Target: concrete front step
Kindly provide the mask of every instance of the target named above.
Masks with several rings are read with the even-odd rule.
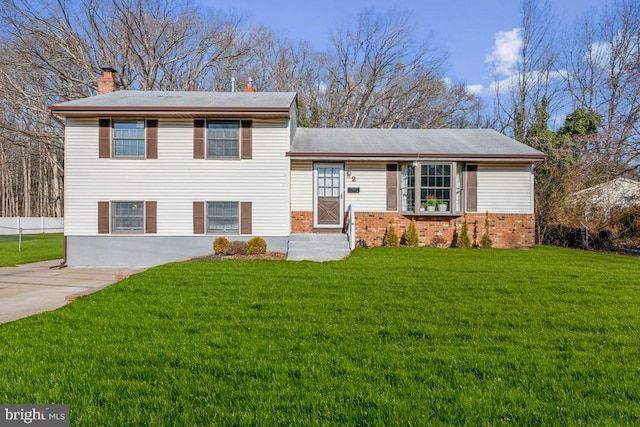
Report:
[[[299,260],[322,261],[339,260],[348,256],[350,252],[347,235],[343,234],[334,234],[329,233],[325,234],[292,234],[289,239],[288,260]]]

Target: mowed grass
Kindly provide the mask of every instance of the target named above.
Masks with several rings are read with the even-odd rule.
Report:
[[[62,259],[64,255],[64,238],[62,233],[56,233],[54,234],[43,234],[23,235],[21,244],[20,244],[18,235],[0,235],[0,267],[15,266],[20,264],[57,259]]]
[[[347,261],[320,263],[276,261],[193,261],[156,267],[50,313],[0,325],[0,403],[68,403],[72,425],[81,426],[291,426],[346,426],[640,425],[640,259],[541,246],[533,250],[464,250],[417,248],[357,249]]]

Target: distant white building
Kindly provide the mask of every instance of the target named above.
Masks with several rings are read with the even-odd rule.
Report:
[[[596,207],[604,213],[608,218],[613,208],[626,208],[631,206],[640,205],[640,182],[636,180],[625,178],[617,178],[601,184],[573,193],[571,200],[574,204],[584,207],[586,212],[592,211]]]

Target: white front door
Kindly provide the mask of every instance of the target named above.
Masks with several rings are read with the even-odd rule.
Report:
[[[314,168],[314,227],[319,228],[342,228],[344,217],[344,199],[343,195],[344,179],[344,165],[335,163],[315,163]]]

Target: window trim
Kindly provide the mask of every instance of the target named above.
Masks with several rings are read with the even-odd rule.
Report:
[[[245,120],[230,118],[210,118],[206,119],[194,119],[193,124],[193,158],[207,160],[251,160],[253,155],[253,120]],[[233,122],[238,124],[238,156],[209,156],[208,124],[216,122]]]
[[[242,149],[242,124],[240,120],[236,120],[214,119],[207,119],[205,122],[205,134],[204,138],[205,150],[205,159],[222,160],[237,160],[241,159]],[[236,139],[237,149],[237,154],[233,156],[216,156],[210,154],[210,130],[209,125],[214,123],[222,124],[227,123],[225,124],[234,123],[237,125],[237,135]]]
[[[462,169],[463,163],[452,161],[442,161],[435,160],[431,161],[415,161],[410,163],[406,162],[398,164],[398,205],[399,211],[402,215],[425,216],[461,216],[465,212],[464,187],[464,176],[460,177],[460,186],[455,185],[458,181],[458,174]],[[422,208],[421,194],[422,190],[422,165],[450,165],[449,178],[450,186],[437,188],[449,191],[449,202],[446,211],[429,211]],[[406,188],[403,181],[403,171],[407,166],[412,168],[414,173],[414,184],[412,189],[413,193],[414,206],[413,210],[403,210],[404,200],[403,193]]]
[[[128,235],[138,235],[146,233],[146,208],[144,200],[118,200],[110,202],[110,228],[111,234]],[[142,225],[141,229],[123,230],[118,230],[115,225],[116,213],[116,209],[115,205],[120,203],[137,203],[142,206],[141,213]],[[130,218],[138,218],[133,216]]]
[[[146,159],[147,155],[147,119],[123,119],[117,118],[111,120],[111,156],[115,159]],[[142,138],[122,138],[116,137],[116,124],[121,123],[139,123],[141,122],[143,126],[142,133]],[[131,155],[133,154],[124,155],[116,153],[117,145],[117,140],[128,140],[133,140],[142,141],[143,154],[137,155]]]
[[[117,117],[115,118],[102,118],[98,119],[98,159],[119,159],[117,160],[128,159],[138,160],[147,159],[158,159],[158,119],[132,118],[125,118]],[[119,138],[115,138],[115,125],[118,123],[125,123],[128,122],[142,122],[144,127],[143,134],[143,150],[145,152],[141,155],[124,155],[116,154],[116,142]]]
[[[239,201],[219,200],[205,202],[204,223],[205,234],[218,235],[238,235],[242,234],[241,231],[241,204]],[[211,204],[215,204],[217,203],[221,204],[225,203],[230,204],[235,204],[237,214],[235,218],[235,229],[229,230],[210,229],[210,221],[209,208]]]

